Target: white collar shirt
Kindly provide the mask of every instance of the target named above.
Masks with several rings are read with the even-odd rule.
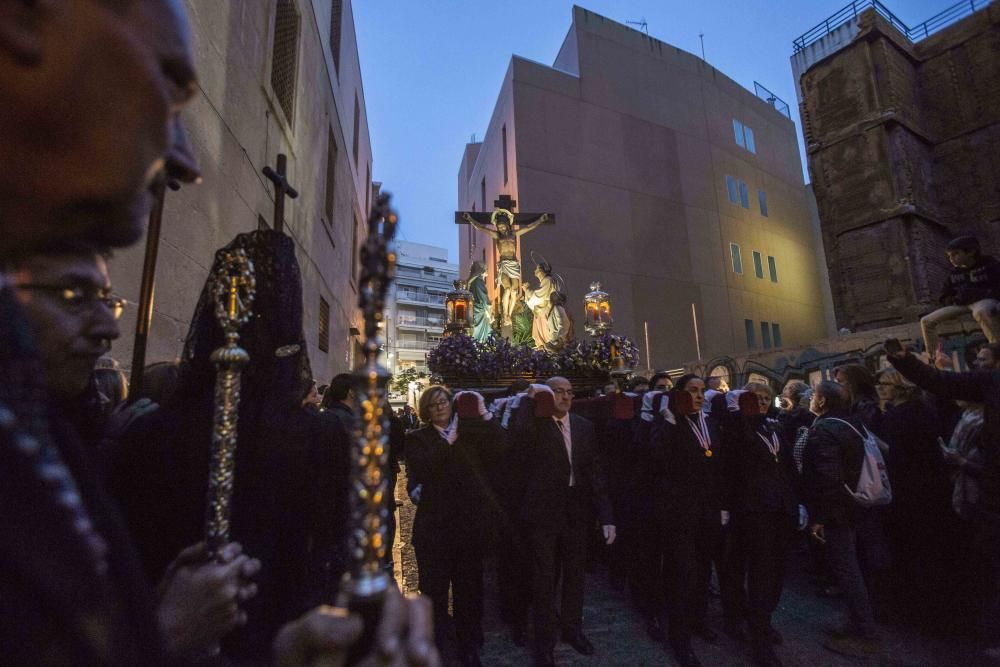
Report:
[[[563,437],[568,459],[570,463],[570,472],[569,487],[575,486],[575,480],[573,472],[572,459],[572,443],[570,423],[570,418],[568,413],[561,418],[553,417]]]

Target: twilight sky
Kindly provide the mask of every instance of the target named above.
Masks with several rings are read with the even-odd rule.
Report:
[[[457,233],[453,218],[457,197],[457,175],[464,146],[475,133],[479,140],[484,134],[512,54],[551,66],[570,26],[572,0],[355,0],[353,4],[373,151],[373,178],[391,192],[400,215],[402,239],[446,247],[453,262],[457,260]],[[790,62],[793,40],[849,3],[845,0],[577,0],[582,7],[622,23],[646,19],[649,35],[699,56],[699,32],[704,32],[706,61],[752,92],[755,79],[788,103],[798,129],[799,120]],[[882,0],[895,15],[912,27],[951,5],[954,0]]]

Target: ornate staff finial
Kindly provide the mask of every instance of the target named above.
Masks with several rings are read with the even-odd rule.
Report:
[[[239,329],[250,320],[256,289],[253,264],[243,248],[226,251],[213,277],[212,292],[215,303],[215,315],[225,334],[226,344],[212,352],[211,359],[217,369],[214,402],[214,412],[210,469],[206,508],[205,537],[209,552],[213,556],[229,541],[231,501],[234,478],[241,368],[249,361],[249,354],[238,346]]]
[[[359,305],[364,317],[364,362],[354,373],[357,402],[352,441],[351,502],[352,519],[350,539],[351,565],[341,588],[342,604],[359,612],[366,620],[366,635],[373,639],[384,593],[393,582],[382,566],[387,549],[386,538],[387,511],[385,505],[386,494],[392,493],[385,473],[388,451],[389,419],[386,389],[389,377],[388,370],[379,363],[380,348],[379,325],[383,322],[386,294],[395,274],[396,254],[392,244],[398,221],[389,205],[390,195],[384,192],[376,199],[368,221],[368,235],[360,250]],[[369,642],[364,638],[352,653],[364,655]]]

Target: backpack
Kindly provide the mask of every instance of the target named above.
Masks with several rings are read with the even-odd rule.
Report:
[[[890,504],[892,500],[892,492],[882,451],[887,450],[888,446],[873,434],[867,427],[863,427],[864,435],[848,422],[842,419],[830,418],[832,420],[841,422],[847,425],[862,439],[864,447],[864,457],[856,489],[852,491],[845,483],[845,488],[857,503],[865,507],[881,506]]]

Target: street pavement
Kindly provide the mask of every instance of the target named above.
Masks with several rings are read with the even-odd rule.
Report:
[[[822,627],[837,624],[841,619],[841,601],[818,596],[804,569],[806,559],[803,553],[792,553],[785,590],[773,624],[784,636],[784,644],[775,651],[787,667],[843,667],[860,665],[906,667],[930,666],[959,667],[991,664],[982,661],[969,645],[959,641],[927,636],[913,630],[890,624],[882,627],[883,647],[879,657],[866,660],[851,659],[831,652],[822,646],[825,637]],[[639,616],[631,606],[626,592],[613,590],[605,567],[598,565],[588,574],[583,629],[597,650],[593,657],[578,656],[569,645],[559,644],[555,652],[556,664],[568,666],[635,666],[676,664],[668,650],[648,637]],[[483,664],[488,666],[525,667],[531,664],[530,649],[516,647],[498,616],[497,586],[491,562],[487,561]],[[403,591],[415,593],[419,590],[417,569],[410,540],[414,508],[405,493],[405,469],[396,490],[399,529],[394,547],[395,575]],[[709,625],[721,635],[717,646],[696,639],[692,645],[705,667],[730,667],[750,665],[749,647],[722,634],[721,610],[718,598],[714,597],[710,604]]]

